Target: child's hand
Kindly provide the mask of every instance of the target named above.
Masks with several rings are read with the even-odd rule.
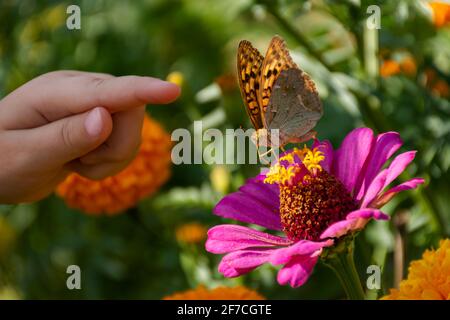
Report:
[[[0,203],[10,203],[37,200],[51,193],[55,187],[71,170],[91,179],[100,179],[116,173],[125,167],[133,158],[139,147],[145,104],[163,104],[171,102],[179,96],[181,90],[176,85],[153,78],[132,76],[116,77],[107,74],[89,73],[73,71],[59,71],[43,75],[27,83],[10,94],[0,101]]]

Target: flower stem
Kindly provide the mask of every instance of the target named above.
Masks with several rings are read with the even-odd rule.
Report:
[[[333,250],[327,253],[325,257],[322,258],[325,264],[333,270],[339,279],[347,295],[348,299],[353,300],[364,300],[365,296],[364,291],[361,285],[360,279],[355,266],[353,256],[353,241],[349,244],[344,244],[343,248],[339,248],[339,243],[336,248],[337,250]],[[340,249],[345,249],[343,250],[338,250]]]

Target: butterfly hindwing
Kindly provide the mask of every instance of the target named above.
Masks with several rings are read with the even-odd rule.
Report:
[[[249,41],[244,40],[239,43],[237,61],[238,75],[241,93],[243,99],[245,104],[247,113],[252,123],[256,130],[263,128],[263,124],[261,110],[258,100],[258,97],[260,86],[259,82],[262,63],[264,58],[257,49],[253,47]]]
[[[280,129],[280,145],[291,142],[301,141],[303,136],[310,132],[315,126],[323,114],[323,110],[321,102],[314,84],[310,77],[304,72],[297,68],[283,70],[280,74],[274,85],[269,105],[266,112],[267,129]]]

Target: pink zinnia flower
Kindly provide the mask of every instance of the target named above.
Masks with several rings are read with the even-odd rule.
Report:
[[[213,211],[217,215],[246,223],[258,225],[271,230],[284,232],[285,236],[274,235],[243,226],[227,224],[213,227],[209,230],[206,245],[207,251],[217,254],[225,254],[219,266],[219,271],[226,277],[236,277],[249,272],[265,263],[284,266],[279,270],[277,279],[281,285],[288,284],[294,287],[302,286],[308,279],[324,248],[334,246],[339,238],[362,229],[370,219],[385,220],[390,218],[379,209],[399,192],[415,188],[425,180],[419,178],[415,178],[384,191],[405,169],[415,157],[415,151],[409,151],[396,156],[388,167],[382,169],[390,157],[401,147],[402,142],[397,132],[389,132],[374,136],[372,130],[365,128],[358,128],[347,135],[339,149],[334,150],[328,141],[315,142],[312,150],[307,148],[290,150],[282,155],[277,163],[271,166],[269,173],[250,179],[236,192],[228,195],[221,200]]]

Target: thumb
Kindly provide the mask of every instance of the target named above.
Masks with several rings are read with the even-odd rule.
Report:
[[[27,130],[27,140],[39,150],[34,153],[39,160],[51,165],[58,164],[64,164],[82,156],[98,147],[107,139],[112,130],[112,119],[110,114],[104,107],[97,107],[84,113],[78,114],[55,121],[43,126],[33,129]]]

